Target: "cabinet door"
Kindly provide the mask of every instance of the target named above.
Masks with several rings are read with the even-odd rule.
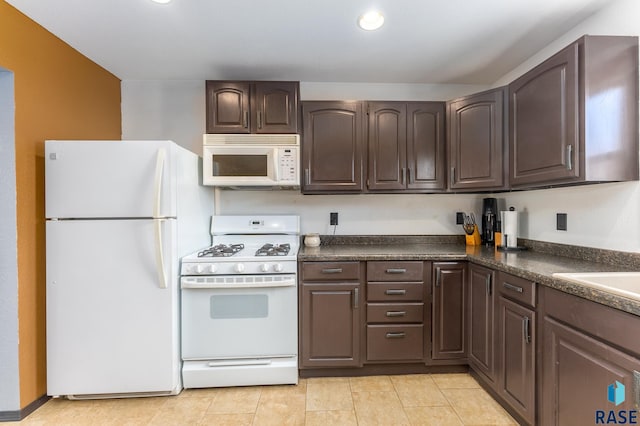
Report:
[[[445,104],[441,102],[415,102],[407,104],[407,185],[407,189],[419,189],[442,190],[446,189],[446,177],[445,146],[446,142],[445,133]]]
[[[498,340],[500,372],[498,391],[508,404],[530,424],[535,424],[535,331],[536,317],[535,312],[501,296],[498,303],[499,312],[498,317]]]
[[[250,99],[250,84],[246,82],[206,81],[206,133],[250,133],[249,113]]]
[[[504,104],[505,89],[502,88],[470,96],[451,102],[448,107],[450,178],[450,189],[490,189],[501,188],[505,186],[505,170],[503,129],[505,122],[503,103]]]
[[[370,102],[367,107],[369,128],[368,137],[368,158],[369,162],[367,186],[369,190],[403,190],[406,186],[407,171],[406,164],[407,147],[406,130],[406,104],[399,102]]]
[[[559,180],[564,181],[579,177],[579,139],[578,44],[573,44],[563,50],[513,82],[509,85],[511,185],[518,185],[551,182]]]
[[[307,368],[360,366],[361,305],[360,288],[359,283],[303,283],[301,291],[301,366]]]
[[[494,341],[494,284],[495,272],[489,269],[475,265],[469,265],[469,315],[470,319],[469,332],[469,361],[475,370],[482,373],[492,384],[495,380]]]
[[[361,102],[319,101],[317,102],[303,102],[303,123],[304,131],[302,141],[302,151],[304,176],[302,188],[303,192],[339,192],[343,191],[358,192],[363,190],[362,168],[363,124],[363,108]]]
[[[297,133],[298,129],[298,91],[299,84],[296,82],[256,82],[254,85],[254,95],[252,101],[252,126],[255,133]]]
[[[542,401],[540,423],[546,425],[575,425],[598,424],[596,411],[601,410],[605,412],[603,419],[599,424],[605,424],[610,410],[638,410],[636,398],[640,376],[640,360],[624,353],[575,329],[564,325],[546,316],[543,325],[544,340]],[[618,387],[615,382],[621,383],[625,388],[625,400],[618,406],[608,401],[608,386]]]
[[[433,263],[434,284],[433,295],[433,320],[432,359],[452,359],[465,358],[467,354],[467,305],[466,264],[457,262],[451,263]]]

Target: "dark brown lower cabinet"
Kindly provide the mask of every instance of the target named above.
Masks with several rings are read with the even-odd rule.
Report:
[[[429,310],[425,308],[425,285],[431,264],[420,261],[368,261],[367,266],[367,302],[366,335],[366,363],[391,363],[422,362],[429,346],[425,334],[425,315]]]
[[[362,367],[360,352],[363,323],[364,300],[360,278],[364,275],[361,262],[302,262],[300,268],[302,281],[299,292],[300,310],[299,320],[300,340],[300,368],[333,367]]]
[[[495,277],[495,271],[473,264],[469,264],[469,316],[470,320],[469,329],[469,351],[468,356],[469,362],[473,369],[484,377],[489,384],[494,385],[496,377],[495,358],[494,354],[495,344],[495,324],[494,317],[495,293],[494,289]]]
[[[318,367],[355,367],[361,365],[360,356],[360,339],[361,318],[360,283],[302,283],[301,330],[302,341],[301,348],[301,366],[309,368]]]
[[[536,337],[535,283],[501,272],[497,276],[497,284],[499,295],[497,303],[498,307],[497,322],[497,347],[499,351],[497,355],[498,373],[497,393],[527,424],[535,424],[535,403],[536,377],[535,373]]]
[[[467,357],[467,281],[466,276],[467,266],[466,262],[434,262],[433,267],[433,304],[432,335],[432,360],[439,360],[463,359]]]
[[[542,323],[544,342],[540,424],[563,426],[598,424],[634,424],[630,421],[631,411],[635,412],[636,423],[640,421],[638,412],[640,395],[640,356],[637,336],[640,329],[640,318],[581,298],[545,288],[544,315]],[[613,402],[609,401],[609,388],[613,391]],[[617,389],[619,405],[615,403]]]

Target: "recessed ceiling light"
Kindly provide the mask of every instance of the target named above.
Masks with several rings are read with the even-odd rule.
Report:
[[[379,28],[383,25],[384,21],[384,17],[381,12],[373,10],[364,14],[359,17],[358,22],[359,27],[365,30],[370,31],[375,30]]]
[[[166,4],[171,2],[173,0],[150,0],[152,1],[159,4]]]

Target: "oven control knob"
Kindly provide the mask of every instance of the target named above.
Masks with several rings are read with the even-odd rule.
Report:
[[[263,272],[268,272],[269,270],[269,264],[265,263],[260,265],[260,270]]]
[[[273,268],[275,272],[282,272],[283,270],[283,265],[278,263],[276,264],[275,264]]]
[[[201,274],[203,272],[203,268],[202,265],[196,265],[191,269],[197,274]]]
[[[240,263],[239,263],[234,266],[234,271],[238,273],[242,273],[245,269],[244,264]]]
[[[209,273],[215,273],[217,270],[217,266],[213,264],[211,265],[209,265],[208,268],[207,267]]]

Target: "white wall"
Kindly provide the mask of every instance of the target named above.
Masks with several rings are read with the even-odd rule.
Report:
[[[288,212],[302,214],[303,232],[333,232],[328,225],[328,212],[339,211],[340,224],[336,230],[337,234],[460,234],[462,230],[454,225],[455,211],[474,210],[479,216],[482,198],[489,195],[328,195],[303,196],[296,192],[250,191],[218,191],[218,213]],[[588,186],[497,194],[503,206],[515,206],[517,210],[526,210],[520,222],[520,236],[538,240],[626,251],[640,251],[640,182]],[[122,85],[123,113],[123,138],[169,138],[201,154],[200,140],[204,127],[204,81],[124,81]],[[301,82],[301,99],[306,100],[446,100],[483,90],[483,86],[459,85],[433,85]],[[527,61],[496,81],[494,87],[506,84],[584,34],[640,35],[640,3],[635,0],[617,0],[606,9],[594,15],[568,32]],[[555,231],[555,214],[559,212],[568,214],[568,231]]]
[[[128,80],[121,83],[122,96],[122,138],[130,140],[139,139],[149,139],[172,140],[184,147],[202,155],[202,136],[205,131],[205,81],[196,80],[164,81],[154,80]]]
[[[455,226],[455,211],[481,211],[481,196],[469,195],[434,194],[428,195],[417,194],[411,195],[388,194],[326,195],[302,195],[297,191],[246,191],[220,190],[220,201],[216,204],[219,214],[252,214],[258,212],[269,214],[299,214],[301,218],[301,233],[315,232],[323,234],[332,234],[335,228],[329,225],[329,212],[338,212],[339,224],[335,229],[336,235],[439,235],[462,234],[461,226]]]
[[[18,299],[16,198],[14,119],[15,106],[14,101],[14,77],[12,73],[0,68],[0,219],[0,277],[0,343],[0,401],[0,412],[15,411],[20,410],[19,389],[18,334]]]
[[[619,183],[519,192],[504,194],[508,205],[513,205],[518,210],[527,210],[524,218],[520,222],[520,236],[530,239],[626,251],[640,252],[640,182]],[[640,35],[640,3],[636,0],[617,0],[605,9],[586,20],[543,49],[537,54],[495,82],[496,87],[508,83],[585,34],[596,35]],[[556,213],[561,212],[568,214],[568,231],[555,231]]]

